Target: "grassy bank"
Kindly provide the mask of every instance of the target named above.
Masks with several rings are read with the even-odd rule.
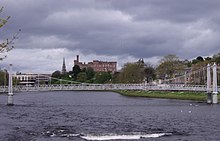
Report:
[[[206,101],[206,98],[207,96],[205,92],[178,92],[162,91],[135,91],[125,90],[121,90],[119,91],[115,91],[118,93],[125,96],[135,97],[139,97],[156,98],[172,99],[187,100],[202,101]]]

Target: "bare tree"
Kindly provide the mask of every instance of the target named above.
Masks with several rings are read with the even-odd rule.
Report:
[[[181,73],[185,71],[184,70],[185,66],[184,65],[179,59],[176,55],[170,54],[165,56],[160,60],[160,63],[158,67],[157,68],[157,74],[159,78],[172,78]]]
[[[18,37],[18,35],[21,30],[19,28],[19,32],[14,34],[11,38],[4,39],[0,44],[0,55],[6,52],[8,52],[14,48],[14,42]],[[7,23],[10,18],[10,16],[5,17],[7,18],[1,18],[0,16],[0,28],[1,28]],[[7,56],[2,55],[4,56],[0,56],[0,60],[2,60]],[[1,7],[0,10],[0,14],[2,14],[3,10],[4,7]]]

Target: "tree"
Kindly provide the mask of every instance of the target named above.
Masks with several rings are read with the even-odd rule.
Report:
[[[143,82],[144,78],[144,70],[142,62],[141,64],[137,62],[138,63],[128,63],[124,65],[119,75],[119,82],[124,83],[139,83]]]
[[[88,67],[85,72],[88,80],[92,79],[95,75],[95,71],[92,69],[94,68]]]
[[[200,62],[204,61],[203,57],[199,56],[196,58],[198,61],[202,61]]]
[[[120,81],[119,80],[120,72],[114,72],[116,73],[112,74],[112,78],[111,82],[114,83],[119,83]]]
[[[211,57],[207,57],[206,56],[205,61],[211,61],[213,59]]]
[[[0,28],[4,26],[7,22],[9,20],[10,16],[6,17],[8,18],[0,18]],[[5,7],[1,7],[0,10],[0,15],[3,11],[3,8]]]
[[[108,72],[97,72],[95,76],[95,83],[97,83],[101,84],[109,82],[111,79],[111,74]]]
[[[171,55],[167,55],[163,57],[160,61],[160,63],[156,70],[158,77],[163,79],[166,78],[172,78],[176,76],[174,75],[179,75],[179,74],[184,72],[185,64],[184,66],[184,62],[183,64],[176,55],[170,54]]]
[[[8,39],[8,38],[4,41],[1,43],[0,44],[0,54],[7,52],[13,49],[14,48],[13,43],[14,45],[14,40],[18,38],[18,33],[17,33],[10,39]],[[0,16],[0,28],[1,28],[7,23],[10,18],[10,16],[9,16],[5,18],[1,18]],[[0,60],[2,60],[7,57],[5,56],[0,56]],[[3,7],[1,7],[0,10],[0,15],[3,11]],[[21,31],[20,29],[19,31]]]
[[[192,60],[192,64],[196,64],[200,62],[203,62],[204,61],[203,57],[199,56],[197,58]]]
[[[87,80],[87,76],[85,72],[81,72],[79,73],[78,73],[77,77],[77,81],[80,82],[85,82]]]
[[[74,65],[73,69],[72,70],[74,79],[76,80],[77,78],[77,76],[81,71],[80,67],[78,65]]]
[[[53,83],[59,84],[60,82],[61,81],[57,80],[61,78],[61,72],[57,70],[58,71],[53,72],[51,76],[51,78],[52,76],[51,83],[55,84]],[[54,78],[56,79],[53,79]]]
[[[213,55],[212,62],[217,62],[215,63],[220,64],[220,53]]]
[[[8,85],[8,72],[5,70],[0,70],[0,86],[4,86]]]
[[[146,65],[145,63],[144,73],[147,83],[152,82],[156,77],[156,73],[155,69],[152,64],[148,63]]]
[[[57,70],[58,71],[56,71],[52,73],[52,77],[60,79],[61,77],[61,72]]]

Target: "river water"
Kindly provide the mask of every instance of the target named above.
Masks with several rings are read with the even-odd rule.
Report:
[[[190,101],[160,99],[138,98],[125,97],[113,92],[65,91],[60,91],[58,92],[38,92],[16,93],[14,96],[14,106],[6,106],[7,102],[7,95],[0,95],[0,141],[68,141],[72,140],[76,141],[97,140],[117,140],[158,141],[170,141],[174,140],[183,141],[201,141],[205,140],[214,141],[220,140],[220,105],[209,105],[205,103],[201,103]]]

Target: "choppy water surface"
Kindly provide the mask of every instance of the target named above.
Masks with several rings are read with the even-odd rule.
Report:
[[[207,140],[211,141],[220,140],[220,110],[219,105],[208,105],[204,103],[200,103],[189,101],[170,100],[160,99],[136,98],[125,97],[112,92],[77,92],[71,91],[65,92],[59,91],[61,92],[41,92],[19,93],[14,95],[14,100],[15,106],[10,107],[6,106],[7,100],[7,95],[0,95],[0,141],[59,141],[67,141],[74,140],[78,141],[93,140],[126,140],[149,141],[168,141],[172,140],[189,141],[197,141]]]

